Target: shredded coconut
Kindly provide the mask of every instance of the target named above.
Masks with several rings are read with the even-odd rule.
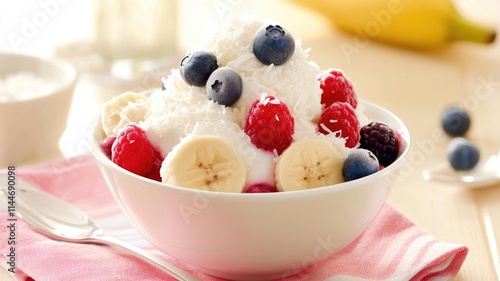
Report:
[[[286,104],[295,121],[293,139],[312,138],[325,139],[333,143],[342,158],[350,151],[345,146],[345,139],[339,138],[337,133],[326,135],[317,132],[317,121],[322,112],[321,91],[317,77],[323,72],[316,64],[307,60],[309,49],[303,50],[301,40],[296,40],[294,54],[285,64],[278,66],[261,64],[253,53],[252,46],[255,33],[262,27],[273,22],[259,20],[252,17],[239,17],[231,20],[217,32],[199,45],[194,47],[190,52],[201,50],[213,53],[217,59],[218,65],[231,68],[239,74],[243,83],[241,98],[231,107],[222,106],[211,101],[207,97],[204,87],[189,86],[183,81],[178,69],[173,70],[167,78],[162,80],[165,90],[152,92],[150,99],[150,110],[141,124],[153,144],[160,149],[162,155],[166,156],[182,139],[196,135],[210,135],[222,137],[233,144],[247,168],[247,183],[274,181],[274,162],[278,156],[276,152],[267,152],[256,148],[241,128],[244,118],[251,103],[259,98],[262,103],[276,103],[280,101]],[[270,101],[269,96],[274,96],[277,100]]]

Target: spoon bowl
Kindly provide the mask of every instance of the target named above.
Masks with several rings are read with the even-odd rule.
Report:
[[[484,161],[479,162],[477,166],[468,171],[456,171],[447,163],[440,164],[425,170],[422,173],[424,180],[453,184],[462,186],[468,188],[479,188],[488,187],[500,183],[500,150],[498,153],[491,156]]]
[[[71,242],[101,236],[103,231],[98,227],[96,223],[85,214],[74,206],[67,203],[48,194],[32,189],[17,188],[16,193],[16,210],[18,214],[24,221],[51,238],[57,240],[61,240]]]
[[[99,244],[111,246],[116,246],[129,251],[148,263],[161,269],[179,280],[186,281],[194,281],[199,279],[169,263],[139,248],[115,238],[105,235],[100,227],[89,217],[85,213],[74,206],[58,198],[29,186],[29,184],[17,178],[16,187],[16,213],[27,223],[46,236],[55,240],[77,243],[86,243]],[[8,196],[8,191],[3,187],[0,191],[5,200]]]

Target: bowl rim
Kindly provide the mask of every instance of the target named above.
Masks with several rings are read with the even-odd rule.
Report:
[[[21,53],[0,51],[0,57],[16,57],[31,60],[38,63],[49,65],[57,69],[61,70],[64,74],[64,78],[57,81],[56,86],[55,84],[54,89],[46,94],[36,96],[31,98],[18,100],[14,100],[0,101],[0,104],[12,105],[21,103],[34,101],[42,99],[56,95],[61,94],[68,90],[71,90],[75,86],[78,77],[78,73],[76,69],[73,65],[66,61],[58,58],[47,58],[31,54],[25,53]]]
[[[202,195],[209,198],[216,197],[222,197],[231,200],[264,200],[285,199],[291,197],[315,196],[327,193],[338,192],[347,189],[361,188],[366,187],[368,183],[384,177],[388,174],[402,166],[408,157],[412,146],[412,138],[408,129],[402,120],[389,110],[372,102],[367,101],[363,99],[359,99],[360,106],[368,106],[382,112],[386,115],[395,120],[397,124],[400,128],[399,131],[404,142],[402,146],[403,148],[394,163],[375,173],[356,180],[311,189],[282,192],[262,193],[239,193],[221,192],[200,190],[181,187],[170,185],[163,183],[137,175],[120,167],[114,163],[104,154],[94,136],[98,133],[99,127],[97,126],[101,121],[101,115],[100,113],[91,121],[86,133],[87,140],[90,151],[94,158],[102,164],[130,178],[143,182],[152,188],[165,190],[167,188],[177,192],[185,193],[185,195],[198,196]]]

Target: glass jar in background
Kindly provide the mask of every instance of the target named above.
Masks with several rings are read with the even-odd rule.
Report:
[[[111,61],[118,60],[152,60],[161,59],[174,53],[177,47],[178,9],[177,4],[177,0],[94,0],[94,34],[93,43],[95,51],[104,58]]]

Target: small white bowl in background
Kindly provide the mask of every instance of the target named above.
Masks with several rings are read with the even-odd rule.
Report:
[[[31,55],[12,53],[0,53],[0,168],[4,168],[10,165],[18,165],[48,158],[55,155],[60,155],[59,148],[59,140],[65,130],[77,77],[77,72],[73,66],[63,61],[52,59],[45,59]]]

